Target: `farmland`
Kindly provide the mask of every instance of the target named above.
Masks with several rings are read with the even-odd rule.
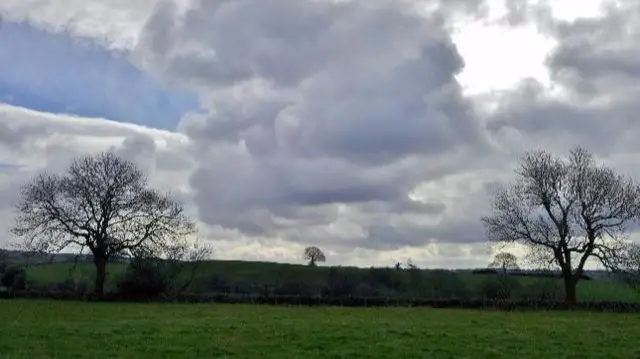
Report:
[[[198,288],[206,285],[210,287],[214,277],[218,282],[222,281],[231,282],[229,291],[238,291],[236,283],[266,287],[292,283],[303,283],[308,287],[324,285],[331,273],[331,267],[312,267],[289,264],[262,262],[234,261],[213,261],[205,261],[197,270],[190,291],[211,291]],[[68,262],[57,262],[29,266],[28,271],[28,279],[36,284],[57,283],[68,279],[89,284],[93,280],[94,268],[91,263],[81,262],[75,264]],[[582,280],[578,286],[579,300],[588,301],[594,300],[621,301],[640,301],[640,293],[621,284],[603,280]],[[450,282],[454,279],[471,292],[476,293],[480,291],[479,287],[489,276],[469,273],[471,272],[453,272],[445,281]],[[527,288],[549,285],[561,287],[561,280],[552,278],[514,277],[520,286]],[[113,290],[125,271],[126,265],[119,263],[114,263],[109,266],[107,288]],[[370,269],[364,268],[340,267],[345,276],[363,278]],[[434,281],[435,270],[422,270],[424,287],[429,287]],[[391,271],[401,281],[409,282],[406,271]],[[429,296],[429,288],[426,288],[424,296]]]
[[[65,359],[70,358],[239,358],[416,358],[420,357],[443,358],[634,358],[640,355],[637,339],[640,334],[640,318],[631,315],[576,312],[509,312],[412,308],[319,308],[208,304],[146,304],[11,300],[0,303],[0,359],[33,358]]]

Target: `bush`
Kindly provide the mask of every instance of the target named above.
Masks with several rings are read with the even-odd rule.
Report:
[[[23,268],[15,267],[10,267],[5,269],[0,278],[0,284],[4,287],[9,288],[13,290],[23,290],[27,288],[26,281],[26,273]]]
[[[350,295],[354,293],[356,289],[361,282],[359,278],[356,277],[347,269],[335,267],[331,267],[328,272],[326,284],[327,291],[329,295],[336,296]]]
[[[522,298],[543,301],[549,301],[560,300],[564,298],[564,289],[560,281],[550,280],[540,280],[535,282],[534,282],[527,285],[522,288],[521,295]]]
[[[496,275],[484,279],[480,286],[480,295],[484,298],[495,300],[504,299],[512,299],[521,288],[521,284],[517,279],[507,275]]]
[[[509,272],[509,275],[514,276],[525,277],[548,278],[562,278],[562,274],[558,272],[545,270],[516,270]],[[485,275],[491,275],[502,274],[501,272],[495,269],[489,268],[481,268],[472,270],[472,274]],[[581,280],[592,280],[593,278],[583,273],[580,277]]]
[[[398,272],[402,269],[395,269],[383,267],[372,267],[368,270],[367,277],[367,282],[372,286],[377,286],[384,287],[389,289],[394,290],[398,289],[403,283],[402,278],[402,272]],[[354,288],[357,287],[358,283],[352,287]]]
[[[128,266],[125,276],[118,284],[118,291],[124,298],[133,299],[148,299],[155,298],[166,292],[168,285],[168,281],[162,270],[159,261],[151,259],[134,259]]]
[[[216,274],[213,274],[211,277],[207,278],[206,289],[207,292],[212,292],[225,293],[233,291],[233,283],[232,283],[224,277]]]
[[[491,268],[481,268],[479,269],[474,269],[472,272],[472,274],[499,274],[498,270]]]
[[[278,284],[275,289],[274,292],[275,295],[289,295],[310,296],[314,294],[314,290],[310,286],[305,283],[301,281],[285,281]]]
[[[633,313],[640,313],[640,302],[599,301],[587,302],[579,302],[570,308],[564,301],[548,300],[521,300],[499,299],[495,300],[469,299],[427,299],[374,297],[338,296],[327,297],[291,295],[287,296],[267,295],[204,294],[190,294],[182,293],[169,296],[164,296],[150,299],[157,302],[190,303],[230,303],[312,306],[386,307],[391,306],[424,306],[436,308],[494,309],[507,311],[522,310],[584,310],[606,312]],[[33,298],[63,300],[98,300],[106,302],[139,301],[141,298],[133,299],[124,297],[116,293],[108,293],[101,298],[86,297],[75,292],[41,291],[24,290],[22,291],[0,292],[0,298]]]
[[[467,298],[470,294],[466,283],[454,272],[446,270],[431,270],[425,277],[425,284],[427,291],[427,296],[433,298]]]

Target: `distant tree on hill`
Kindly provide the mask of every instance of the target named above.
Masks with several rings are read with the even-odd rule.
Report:
[[[111,153],[102,153],[94,156],[87,156],[75,159],[64,175],[43,173],[37,176],[23,186],[15,226],[12,231],[16,235],[23,238],[25,247],[32,251],[55,253],[70,247],[89,248],[95,268],[94,295],[103,296],[108,261],[119,255],[132,256],[158,254],[165,252],[176,240],[195,232],[195,225],[184,213],[183,207],[169,196],[147,188],[147,178],[134,164]]]
[[[507,271],[511,270],[515,270],[519,269],[517,261],[517,257],[511,253],[505,252],[501,252],[495,256],[493,261],[489,264],[489,268],[500,269],[503,273],[507,273]]]
[[[406,265],[407,268],[411,270],[412,269],[418,269],[417,265],[414,264],[411,259],[408,259]]]
[[[634,243],[630,243],[626,249],[625,254],[616,258],[614,263],[612,266],[613,272],[628,285],[635,289],[640,290],[640,244]]]
[[[496,195],[492,205],[492,214],[481,218],[490,240],[499,243],[518,243],[530,248],[529,257],[541,265],[556,265],[562,272],[567,304],[576,304],[576,286],[583,274],[585,263],[590,258],[596,259],[608,268],[623,254],[626,246],[626,227],[640,217],[640,185],[632,179],[619,175],[611,168],[596,164],[592,154],[583,148],[577,147],[571,151],[568,158],[560,158],[543,151],[532,152],[525,155],[517,172],[517,180],[510,187],[501,189]]]
[[[319,248],[314,246],[309,246],[311,247],[307,247],[304,251],[304,259],[309,261],[308,265],[311,266],[316,266],[317,262],[325,262],[326,258],[324,254]]]

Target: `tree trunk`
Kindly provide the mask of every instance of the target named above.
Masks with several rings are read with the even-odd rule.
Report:
[[[96,273],[94,283],[94,294],[97,298],[101,298],[104,293],[104,288],[106,280],[106,273],[107,259],[99,256],[95,256],[93,261],[95,265],[96,269]]]
[[[574,306],[577,302],[577,284],[578,280],[573,278],[573,276],[566,276],[565,274],[564,278],[565,294],[565,299],[566,303],[570,306]]]

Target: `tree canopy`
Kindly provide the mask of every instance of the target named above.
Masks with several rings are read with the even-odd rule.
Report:
[[[492,204],[492,214],[481,218],[490,240],[499,243],[517,243],[530,248],[529,258],[541,265],[554,265],[562,271],[568,303],[575,303],[577,283],[581,276],[588,259],[593,258],[608,267],[621,256],[627,244],[627,227],[640,216],[640,187],[634,179],[617,174],[612,168],[596,163],[592,154],[583,148],[577,147],[572,150],[567,158],[558,157],[544,151],[531,152],[525,155],[517,171],[517,181],[498,191]]]
[[[304,251],[304,259],[309,261],[309,266],[316,266],[317,262],[325,262],[326,258],[324,254],[319,248],[314,246],[309,246],[311,247],[307,247]]]
[[[500,269],[503,273],[507,273],[507,271],[511,270],[515,270],[519,269],[517,257],[514,254],[506,252],[502,252],[495,255],[494,260],[489,264],[490,268]]]
[[[182,205],[172,199],[170,195],[148,188],[148,178],[132,163],[110,152],[75,159],[64,174],[41,173],[22,187],[15,228],[11,231],[23,239],[26,249],[43,252],[58,252],[68,248],[87,249],[91,252],[96,269],[94,290],[97,295],[103,294],[107,263],[113,256],[135,256],[140,254],[161,253],[171,249],[176,240],[195,232],[195,225],[185,214]]]

